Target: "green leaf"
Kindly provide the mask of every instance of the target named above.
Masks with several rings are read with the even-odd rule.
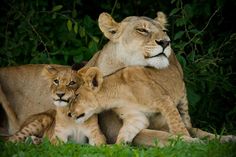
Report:
[[[196,107],[197,103],[201,100],[200,94],[199,96],[191,87],[188,87],[187,90],[187,94],[189,102],[190,105],[194,107]]]
[[[79,33],[78,32],[78,22],[75,22],[74,29],[75,34]]]
[[[98,50],[97,43],[93,40],[91,40],[88,45],[88,47],[91,53],[92,52],[96,52]]]
[[[79,29],[79,33],[81,38],[85,37],[86,33],[85,32],[85,28],[84,27],[80,27]]]
[[[185,32],[184,31],[180,31],[176,33],[174,37],[174,40],[176,40],[180,38],[184,35]]]
[[[202,44],[204,43],[202,42],[201,38],[196,37],[192,40],[193,42],[193,43],[201,45]]]
[[[199,30],[197,29],[192,29],[188,32],[190,32],[194,34],[199,33]]]
[[[184,6],[184,10],[186,14],[186,18],[188,18],[188,19],[194,16],[194,10],[192,6],[192,5],[189,4],[185,4]]]
[[[77,13],[76,9],[73,9],[72,13],[72,17],[75,18],[76,18],[77,14]]]
[[[171,4],[172,4],[177,0],[171,0]]]
[[[54,13],[53,12],[52,19],[56,19],[57,15],[58,14]]]
[[[192,63],[195,59],[195,51],[192,51],[188,56],[188,61],[189,59]]]
[[[90,37],[94,40],[92,41],[95,41],[98,45],[99,41],[99,38],[95,36]]]
[[[52,12],[55,12],[61,10],[63,7],[63,5],[58,5],[53,7]]]
[[[176,26],[179,27],[185,25],[187,22],[188,21],[184,18],[180,18],[176,19]]]
[[[67,22],[67,26],[69,33],[72,29],[72,21],[69,19]]]
[[[80,63],[83,59],[83,53],[80,53],[80,54],[73,57],[73,61],[76,63]]]
[[[169,16],[171,16],[177,13],[180,9],[178,8],[173,9],[170,13]]]
[[[185,68],[187,63],[186,64],[186,59],[179,54],[176,55],[176,56],[182,67]]]

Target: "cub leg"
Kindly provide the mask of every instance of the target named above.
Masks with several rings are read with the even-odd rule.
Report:
[[[101,132],[100,128],[98,124],[98,116],[96,115],[94,115],[85,122],[82,125],[84,132],[84,134],[88,137],[89,141],[89,144],[93,145],[97,145],[106,144],[106,139],[102,132]]]
[[[133,109],[121,108],[117,108],[119,109],[114,109],[114,110],[119,116],[123,121],[123,125],[120,130],[116,141],[117,144],[124,143],[131,143],[136,135],[143,129],[147,128],[149,125],[149,121],[146,116],[142,113],[138,111],[134,111]],[[126,112],[129,111],[128,113]]]
[[[38,139],[36,137],[40,138],[44,136],[47,131],[53,123],[55,119],[55,110],[47,110],[49,111],[33,115],[27,118],[24,122],[21,127],[21,129],[11,136],[8,137],[8,141],[17,142],[23,141],[28,137],[33,137],[33,142],[36,143],[38,143]],[[35,142],[34,141],[35,138]]]
[[[152,110],[159,110],[161,113],[165,118],[167,122],[170,132],[170,133],[177,134],[181,134],[186,136],[190,136],[187,129],[186,128],[184,124],[178,111],[173,102],[169,96],[165,96],[165,97],[159,99],[155,101],[151,107],[154,109]]]

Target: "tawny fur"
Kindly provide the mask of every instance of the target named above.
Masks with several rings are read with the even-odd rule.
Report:
[[[45,66],[45,67],[42,73],[50,83],[51,98],[56,106],[57,104],[56,110],[51,110],[34,115],[30,116],[22,125],[20,130],[13,135],[7,139],[14,142],[23,141],[30,136],[35,136],[40,138],[46,137],[54,144],[56,144],[60,141],[66,142],[70,139],[78,143],[86,143],[86,137],[88,137],[90,145],[96,145],[105,144],[105,137],[101,132],[98,125],[97,116],[92,116],[86,123],[79,125],[74,122],[68,115],[68,105],[73,101],[75,96],[74,92],[78,87],[81,83],[76,74],[73,70],[65,70],[67,71],[60,70],[51,66]],[[66,105],[61,107],[61,104]]]
[[[181,118],[177,109],[178,100],[175,96],[177,94],[171,80],[169,80],[167,85],[165,82],[167,80],[162,77],[158,78],[159,74],[155,68],[132,67],[126,68],[104,78],[98,68],[92,67],[82,69],[78,72],[78,76],[86,82],[79,87],[76,93],[79,97],[70,106],[71,113],[77,123],[83,123],[94,114],[97,114],[103,111],[112,109],[123,121],[123,125],[119,132],[116,143],[128,142],[132,142],[134,137],[143,129],[147,128],[149,126],[149,122],[148,118],[156,114],[160,114],[165,118],[169,128],[169,132],[177,135],[181,134],[186,136],[190,136]],[[180,85],[181,88],[185,87]]]
[[[164,32],[166,23],[165,17],[162,12],[157,14],[161,16],[154,19],[155,20],[145,17],[136,17],[134,16],[125,18],[124,20],[118,23],[107,13],[102,13],[99,17],[99,27],[104,34],[110,41],[104,46],[102,50],[98,51],[86,66],[96,66],[100,68],[105,75],[111,74],[121,68],[132,65],[139,65],[163,68],[169,64],[171,66],[159,71],[159,77],[165,77],[168,83],[169,78],[173,77],[172,72],[173,66],[175,72],[182,74],[182,69],[177,61],[170,63],[163,59],[159,65],[160,57],[148,58],[159,53],[164,49],[158,44],[162,40],[167,40],[169,39],[168,35]],[[0,68],[0,83],[1,87],[0,94],[0,101],[8,117],[9,123],[7,127],[10,133],[16,132],[25,119],[31,115],[47,110],[51,108],[55,108],[50,97],[50,91],[47,87],[49,83],[41,77],[41,72],[44,66],[45,65],[25,65],[21,66],[4,68]],[[107,112],[99,115],[101,128],[107,137],[108,143],[113,143],[116,137],[121,124],[120,120],[111,112]],[[191,135],[195,137],[209,136],[209,134],[199,129],[192,128],[188,111],[188,106],[185,88],[179,100],[178,108],[183,120]],[[161,120],[162,118],[159,114],[150,119],[150,129],[160,129],[166,131],[165,123]],[[134,140],[135,144],[142,143],[143,145],[143,139],[149,136],[149,131],[141,131],[138,140]],[[230,136],[222,136],[221,141],[235,140],[235,138]],[[170,44],[165,49],[165,54],[168,56],[171,50]],[[157,132],[153,138],[158,138],[162,139],[163,135]],[[66,66],[59,66],[66,71],[70,69]],[[177,82],[174,85],[179,82],[183,83],[182,77],[180,81],[176,79]],[[211,139],[215,137],[215,134],[210,134]],[[167,140],[171,135],[170,133],[166,138]],[[145,29],[148,33],[143,32]],[[151,136],[155,134],[150,134]]]
[[[20,129],[13,135],[9,137],[8,136],[8,141],[15,142],[20,142],[25,141],[26,138],[32,136],[34,136],[40,138],[44,137],[46,135],[50,136],[51,134],[52,136],[52,129],[54,126],[55,122],[56,110],[55,110],[52,109],[45,112],[33,115],[27,118],[25,122],[22,124]]]

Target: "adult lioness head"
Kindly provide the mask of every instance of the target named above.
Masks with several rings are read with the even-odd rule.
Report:
[[[115,69],[119,69],[130,65],[134,65],[151,66],[157,68],[166,68],[169,64],[168,58],[171,54],[171,50],[170,39],[166,32],[166,26],[167,22],[165,14],[161,12],[157,12],[157,18],[153,19],[146,17],[131,16],[126,18],[119,23],[114,20],[108,13],[101,13],[98,20],[100,29],[104,34],[110,41],[104,47],[101,54],[98,55],[98,58],[95,58],[96,65],[92,66],[97,66],[102,69],[105,75],[110,73],[116,71]],[[111,57],[107,57],[108,54]],[[112,64],[115,64],[113,68]],[[93,61],[90,62],[93,64]]]
[[[42,74],[43,76],[51,82],[50,85],[51,96],[53,99],[54,105],[58,106],[59,107],[67,106],[75,97],[74,91],[80,86],[81,82],[81,81],[77,76],[77,71],[75,70],[78,70],[76,66],[72,66],[72,70],[70,70],[63,68],[55,67],[48,65],[43,69]]]

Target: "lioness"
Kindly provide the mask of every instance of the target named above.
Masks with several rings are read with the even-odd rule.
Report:
[[[165,77],[159,77],[159,74],[156,69],[152,68],[128,67],[104,78],[102,73],[97,67],[92,67],[90,68],[83,68],[78,72],[78,76],[84,83],[76,90],[77,99],[70,106],[71,115],[79,125],[87,121],[90,117],[103,111],[112,109],[123,121],[123,125],[119,132],[116,143],[132,142],[134,137],[143,129],[147,128],[149,126],[149,122],[148,118],[157,113],[161,113],[165,118],[169,128],[169,132],[177,135],[178,134],[189,136],[189,134],[185,126],[175,105],[178,100],[175,96],[176,94],[174,90],[168,90],[172,88],[172,84],[165,84]]]
[[[147,17],[140,17],[134,16],[128,17],[119,23],[114,20],[109,14],[103,13],[100,15],[98,20],[100,28],[104,34],[110,41],[105,45],[101,51],[97,52],[87,65],[87,67],[92,66],[96,66],[100,68],[105,75],[110,74],[121,68],[132,65],[139,65],[163,68],[166,67],[165,69],[159,71],[159,77],[164,77],[167,85],[170,79],[173,85],[173,90],[177,90],[179,94],[175,98],[179,100],[177,103],[179,111],[187,128],[192,136],[199,137],[209,136],[211,139],[216,137],[213,135],[198,129],[192,128],[188,111],[188,107],[183,79],[182,69],[171,50],[169,38],[165,30],[166,18],[164,14],[158,11],[158,15],[154,20]],[[2,87],[0,90],[0,101],[7,115],[9,123],[8,129],[11,134],[18,130],[20,124],[30,115],[53,108],[52,101],[49,96],[50,91],[46,88],[48,84],[39,76],[44,65],[27,65],[18,67],[2,68],[0,70],[0,84]],[[107,137],[108,143],[114,142],[121,126],[121,122],[112,112],[108,112],[101,115],[100,118],[101,128]],[[149,138],[156,137],[162,138],[162,133],[166,135],[166,133],[144,129],[140,134],[142,136],[137,136],[138,141],[133,141],[138,143],[144,141]],[[158,118],[151,119],[150,128],[157,129],[166,130],[165,124],[163,122],[160,114],[153,117],[157,117]],[[225,136],[220,139],[225,140],[232,139],[232,136]],[[179,88],[175,88],[176,85],[181,85],[181,91]],[[168,61],[170,56],[172,56],[172,61]],[[177,79],[172,79],[177,75]]]
[[[23,141],[30,136],[36,136],[37,138],[35,138],[37,144],[37,142],[38,138],[45,137],[49,138],[49,139],[53,144],[57,144],[59,140],[66,142],[70,139],[78,143],[86,143],[86,136],[89,140],[89,144],[96,145],[105,144],[105,137],[101,132],[99,128],[97,119],[97,115],[92,116],[86,123],[80,124],[76,124],[72,119],[67,116],[68,110],[68,104],[72,103],[76,96],[74,92],[80,85],[82,80],[77,76],[77,72],[74,66],[70,71],[64,68],[55,68],[51,66],[45,66],[42,72],[42,74],[50,84],[51,99],[56,107],[56,110],[49,110],[45,112],[30,116],[23,124],[18,132],[12,136],[7,139],[14,142]]]

